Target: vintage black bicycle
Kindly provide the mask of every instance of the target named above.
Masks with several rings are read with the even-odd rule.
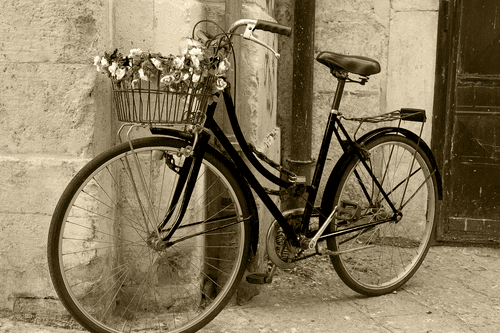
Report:
[[[353,290],[366,295],[381,295],[394,291],[410,279],[425,258],[434,233],[437,203],[441,196],[441,180],[431,149],[416,134],[400,126],[405,121],[425,124],[425,110],[402,109],[372,117],[347,118],[338,111],[346,82],[366,83],[370,76],[380,72],[379,62],[365,57],[321,52],[316,60],[328,67],[338,83],[311,184],[301,183],[302,177],[273,162],[245,140],[237,120],[233,99],[221,73],[227,70],[226,58],[232,53],[232,37],[240,36],[274,50],[254,36],[257,29],[289,36],[291,29],[272,22],[245,19],[235,22],[229,31],[212,36],[197,29],[196,40],[189,40],[183,57],[148,56],[149,62],[139,69],[142,80],[129,76],[123,68],[134,68],[133,61],[145,56],[134,52],[128,58],[110,54],[122,67],[97,58],[98,66],[105,66],[113,77],[113,96],[118,119],[126,123],[120,131],[123,142],[94,158],[74,177],[60,198],[52,219],[48,241],[48,260],[54,286],[63,304],[78,322],[91,332],[195,332],[212,320],[227,304],[242,278],[251,252],[257,249],[259,218],[253,192],[259,197],[275,218],[267,233],[266,248],[271,265],[269,271],[248,275],[247,280],[253,283],[270,283],[277,268],[292,268],[298,261],[319,255],[328,255],[338,275]],[[315,204],[329,146],[334,135],[344,152],[328,179],[320,205]],[[242,154],[253,168],[254,174],[214,119],[218,95],[222,99]],[[303,196],[306,207],[281,212],[271,198],[280,194]],[[358,137],[349,135],[343,125],[344,120],[363,123],[389,123]],[[254,175],[256,171],[277,185],[281,190],[270,190],[262,186]],[[137,126],[149,129],[152,135],[133,139]],[[147,70],[169,73],[164,75],[147,75]]]

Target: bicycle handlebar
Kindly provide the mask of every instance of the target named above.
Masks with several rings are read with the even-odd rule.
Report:
[[[266,31],[283,35],[287,37],[290,37],[292,33],[292,28],[273,22],[262,20],[257,20],[257,22],[255,25],[255,29]]]
[[[228,31],[227,36],[229,36],[229,41],[235,33],[235,32],[239,27],[246,26],[246,28],[244,32],[241,36],[246,39],[250,40],[264,47],[273,52],[276,58],[279,59],[280,58],[280,54],[276,52],[273,48],[255,37],[253,34],[254,30],[260,30],[280,34],[285,36],[290,37],[292,33],[292,28],[273,22],[264,20],[246,19],[240,19],[232,24]],[[201,30],[197,30],[195,34],[198,39],[204,44],[210,43],[214,42],[211,35],[206,32]]]
[[[242,19],[233,23],[229,29],[229,33],[234,33],[239,27],[247,25],[247,29],[252,31],[256,29],[280,34],[285,36],[290,37],[292,32],[292,28],[273,22],[264,20],[246,19]]]
[[[229,34],[233,34],[238,28],[242,26],[246,26],[246,29],[242,36],[246,39],[250,40],[264,47],[273,52],[276,58],[278,59],[280,58],[280,54],[276,52],[273,48],[258,39],[253,35],[253,31],[257,29],[287,36],[287,37],[291,36],[292,30],[291,28],[277,23],[264,20],[245,19],[241,19],[233,23],[229,30]]]

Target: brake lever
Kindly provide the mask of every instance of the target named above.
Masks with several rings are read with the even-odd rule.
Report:
[[[254,38],[253,31],[255,30],[256,24],[252,23],[248,23],[245,31],[243,35],[242,34],[243,38],[250,40],[266,48],[271,51],[278,60],[280,59],[280,54],[273,49],[273,48],[261,41],[255,37]]]
[[[213,36],[207,36],[209,35],[205,32],[201,30],[197,30],[196,32],[196,36],[200,42],[201,42],[205,45],[212,37]]]

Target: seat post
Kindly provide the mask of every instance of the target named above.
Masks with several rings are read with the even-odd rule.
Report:
[[[346,78],[337,76],[338,82],[334,98],[332,109],[329,115],[322,142],[318,156],[315,169],[308,192],[307,203],[302,218],[302,225],[301,232],[305,233],[309,226],[309,219],[314,209],[314,203],[316,199],[324,168],[328,154],[331,141],[335,132],[338,138],[338,133],[335,128],[338,121],[338,110],[346,81]]]
[[[342,98],[343,93],[345,84],[346,82],[346,78],[336,76],[338,80],[337,86],[332,106],[332,112],[338,112],[339,110],[340,102]]]

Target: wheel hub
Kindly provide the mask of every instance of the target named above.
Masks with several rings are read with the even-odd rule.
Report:
[[[148,237],[147,242],[148,246],[152,249],[156,251],[164,251],[168,246],[168,242],[166,242],[161,239],[160,240],[156,234],[153,234]]]

